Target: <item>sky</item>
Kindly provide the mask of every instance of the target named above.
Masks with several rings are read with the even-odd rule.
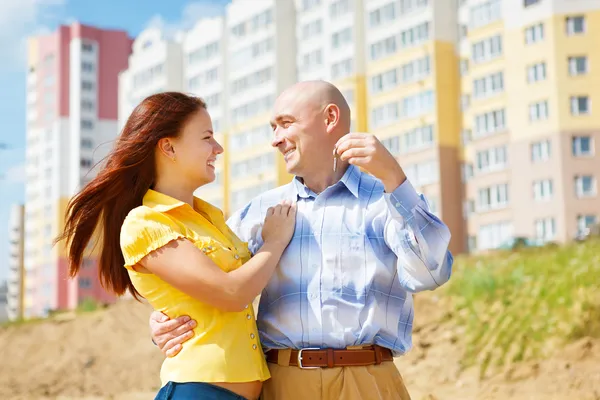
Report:
[[[142,30],[150,26],[163,28],[168,32],[180,29],[189,29],[198,19],[222,14],[229,0],[105,0],[101,1],[79,0],[0,0],[0,74],[0,282],[7,278],[8,264],[8,224],[11,204],[24,202],[24,181],[26,101],[25,93],[27,37],[52,32],[61,24],[68,25],[75,21],[103,28],[124,29],[133,37],[137,36]]]

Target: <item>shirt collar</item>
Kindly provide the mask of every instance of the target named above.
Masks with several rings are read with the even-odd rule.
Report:
[[[342,184],[357,198],[359,197],[359,193],[360,173],[357,167],[353,165],[349,165],[341,179],[334,186]],[[293,180],[293,184],[296,192],[299,197],[303,198],[315,197],[318,196],[303,183],[302,178],[295,176]]]
[[[151,189],[149,189],[144,196],[142,204],[158,212],[167,212],[176,208],[188,205],[188,204],[184,202],[167,195]],[[194,210],[205,213],[211,220],[215,221],[219,214],[222,214],[220,210],[214,206],[199,198],[194,195]]]

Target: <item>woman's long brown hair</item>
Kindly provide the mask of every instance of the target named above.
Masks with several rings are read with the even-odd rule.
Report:
[[[140,205],[145,194],[154,184],[156,174],[154,156],[157,143],[161,138],[177,136],[190,116],[202,109],[206,109],[206,104],[199,98],[176,92],[167,92],[153,95],[143,100],[132,112],[106,161],[105,165],[95,178],[73,197],[67,206],[65,229],[55,242],[66,240],[70,277],[75,277],[79,271],[84,253],[88,244],[97,230],[101,232],[101,242],[99,266],[98,270],[100,282],[105,289],[121,296],[128,290],[137,300],[140,296],[135,289],[124,266],[124,259],[120,246],[120,230],[125,218],[131,210]]]

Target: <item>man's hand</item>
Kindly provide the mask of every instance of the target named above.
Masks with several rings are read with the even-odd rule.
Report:
[[[363,169],[382,181],[385,187],[385,191],[389,193],[392,192],[405,181],[406,176],[396,159],[374,135],[366,133],[349,133],[338,140],[335,147],[341,161],[346,161]]]
[[[193,330],[196,326],[196,322],[192,320],[187,316],[182,316],[172,320],[161,312],[155,311],[151,314],[149,323],[151,332],[151,336],[153,340],[162,352],[168,357],[172,357],[179,353],[182,348],[182,343],[193,337]]]

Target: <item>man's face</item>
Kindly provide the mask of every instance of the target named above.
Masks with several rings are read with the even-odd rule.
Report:
[[[313,169],[318,163],[323,162],[323,138],[327,136],[325,120],[323,113],[316,105],[307,100],[303,100],[301,95],[290,93],[284,93],[277,100],[274,107],[274,113],[271,123],[274,134],[272,146],[277,148],[283,154],[288,173],[302,177],[309,168]]]

